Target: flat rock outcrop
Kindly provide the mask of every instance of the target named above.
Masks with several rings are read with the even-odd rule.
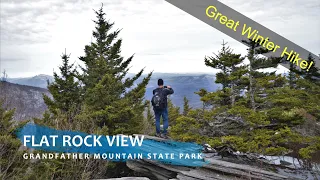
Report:
[[[320,179],[320,170],[318,169],[308,170],[300,168],[289,162],[281,161],[281,164],[277,164],[261,156],[254,154],[246,154],[238,152],[234,152],[234,150],[229,148],[220,148],[219,150],[215,150],[206,145],[203,152],[203,159],[206,163],[200,167],[192,167],[172,165],[145,159],[139,160],[133,160],[127,161],[127,165],[130,169],[143,174],[150,179],[169,180],[167,179],[190,180],[213,180],[232,179],[251,179],[273,180],[288,179],[292,180],[305,179]],[[145,138],[160,141],[167,141],[160,138],[150,136],[146,136]]]

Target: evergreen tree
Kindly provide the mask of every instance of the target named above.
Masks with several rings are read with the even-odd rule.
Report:
[[[146,118],[147,120],[150,124],[154,124],[155,120],[154,112],[152,110],[152,106],[150,102],[151,101],[146,100],[147,112]]]
[[[23,158],[23,153],[26,153],[26,151],[20,150],[21,145],[21,141],[16,138],[14,131],[19,127],[25,124],[25,122],[20,122],[16,127],[14,122],[13,117],[15,110],[7,110],[3,108],[3,102],[4,101],[0,100],[0,179],[21,179],[26,176],[27,168],[30,162]]]
[[[230,48],[231,47],[226,47],[226,43],[223,42],[222,46],[222,50],[214,57],[205,57],[205,65],[213,68],[221,70],[220,72],[216,74],[216,83],[222,83],[222,91],[218,91],[217,93],[211,93],[210,96],[214,99],[213,103],[224,105],[230,105],[234,106],[236,98],[240,92],[239,88],[242,81],[241,80],[242,76],[246,73],[246,66],[242,65],[244,58],[239,54],[234,54]]]
[[[152,73],[148,74],[142,81],[134,87],[134,82],[143,74],[143,69],[131,78],[127,78],[128,67],[134,56],[129,57],[126,61],[120,54],[121,50],[122,39],[117,39],[120,30],[110,31],[115,23],[111,23],[105,19],[105,14],[102,6],[99,11],[95,11],[97,17],[97,21],[94,21],[96,25],[93,35],[95,41],[85,47],[85,56],[79,58],[86,65],[82,69],[84,73],[80,78],[83,82],[85,90],[84,100],[90,117],[99,127],[107,126],[109,130],[109,135],[120,133],[131,133],[140,131],[143,118],[144,105],[143,100],[146,86],[150,79]]]
[[[320,85],[320,77],[319,68],[315,67],[314,65],[314,59],[310,53],[307,60],[308,64],[309,64],[313,63],[313,66],[308,70],[297,69],[297,66],[292,63],[290,63],[290,70],[288,75],[289,85],[291,89],[296,88],[297,88],[297,82],[302,78],[308,81],[317,85]],[[290,56],[289,59],[291,58]]]
[[[313,62],[313,66],[308,70],[295,70],[295,73],[300,75],[301,76],[305,79],[313,83],[317,83],[315,84],[320,85],[320,75],[319,71],[320,73],[319,67],[318,69],[315,65],[315,61],[314,63],[315,59],[311,56],[313,55],[309,54],[307,60],[308,64],[312,64],[310,63]]]
[[[260,90],[257,86],[257,79],[259,78],[263,78],[269,75],[275,73],[269,73],[261,72],[257,71],[260,70],[268,68],[276,68],[281,60],[281,58],[274,57],[270,58],[260,57],[264,54],[270,52],[270,51],[262,47],[263,41],[255,41],[250,39],[241,41],[249,46],[247,55],[246,57],[248,58],[249,62],[248,67],[249,65],[249,73],[248,71],[249,79],[249,88],[248,88],[250,103],[251,108],[255,111],[256,110],[258,106],[255,99],[256,94],[259,93],[259,89]]]
[[[246,84],[246,78],[243,76],[248,72],[247,67],[246,65],[242,65],[244,58],[240,56],[242,55],[240,54],[235,54],[231,53],[229,54],[230,58],[230,64],[231,64],[229,77],[228,78],[230,82],[230,92],[231,106],[235,106],[236,100],[236,98],[240,96],[241,90],[243,90]]]
[[[173,104],[171,99],[169,97],[168,100],[168,113],[169,125],[172,126],[176,124],[176,121],[179,116],[180,118],[180,107],[176,106]]]
[[[203,112],[208,105],[209,107],[211,103],[212,104],[210,99],[206,98],[209,93],[206,89],[202,88],[197,92],[194,93],[200,96],[200,100],[202,101],[202,110]]]
[[[191,109],[189,105],[189,101],[185,95],[184,97],[183,101],[184,99],[183,113],[184,116],[188,116],[187,115],[190,110]]]
[[[298,79],[297,75],[298,76],[295,70],[296,70],[293,63],[290,63],[290,67],[289,71],[290,70],[287,77],[289,83],[289,87],[292,89],[294,89],[296,87],[297,77]]]
[[[56,115],[58,111],[60,111],[65,114],[67,114],[67,117],[70,123],[74,116],[79,113],[81,102],[81,88],[79,84],[75,77],[76,71],[73,67],[73,64],[69,65],[69,60],[70,56],[65,53],[61,55],[62,60],[62,64],[59,68],[61,76],[54,72],[54,83],[48,83],[48,89],[53,97],[53,99],[44,94],[43,97],[46,104],[51,113]]]
[[[228,56],[230,52],[230,48],[225,46],[227,44],[223,42],[222,46],[223,46],[221,51],[217,53],[219,54],[214,56],[216,57],[205,57],[205,65],[213,68],[221,70],[221,72],[217,73],[216,76],[216,83],[221,83],[222,85],[222,90],[224,91],[229,87],[229,83],[228,74],[229,73],[228,68],[229,64],[231,64],[228,60],[229,57]]]
[[[202,109],[191,110],[187,116],[180,116],[170,131],[173,138],[185,141],[191,141],[201,143],[205,142],[215,147],[223,145],[230,146],[242,152],[253,152],[268,155],[279,155],[291,152],[305,159],[312,159],[320,149],[319,129],[315,125],[320,119],[319,105],[320,101],[320,87],[311,79],[316,79],[316,73],[307,75],[301,78],[296,75],[299,74],[294,71],[287,77],[270,72],[258,71],[272,67],[276,67],[281,58],[262,58],[261,55],[269,51],[261,48],[259,42],[248,41],[249,48],[247,56],[249,60],[248,69],[244,66],[236,76],[232,74],[238,70],[227,66],[221,60],[229,56],[211,58],[207,58],[206,65],[217,68],[221,70],[219,76],[217,74],[217,81],[223,85],[223,89],[215,92],[209,92],[203,89],[196,93],[200,96],[204,105]],[[236,88],[240,90],[247,88],[249,97],[232,97],[232,83],[237,84]],[[217,108],[205,110],[206,105],[216,105]],[[220,134],[211,133],[221,130]],[[234,82],[231,80],[239,80]],[[227,105],[231,102],[231,106]]]
[[[3,102],[4,101],[0,100],[0,135],[6,135],[10,133],[14,124],[13,117],[15,110],[9,110],[9,111],[3,108]]]
[[[145,118],[144,129],[143,133],[149,135],[153,135],[154,133],[155,122],[155,118],[154,113],[152,109],[152,106],[149,100],[147,100],[145,101],[146,109],[146,114]]]

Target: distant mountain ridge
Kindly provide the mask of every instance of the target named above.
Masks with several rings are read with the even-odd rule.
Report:
[[[183,106],[183,97],[186,96],[189,100],[191,107],[197,108],[203,106],[198,95],[193,92],[199,91],[202,87],[210,91],[215,91],[221,87],[221,85],[215,83],[215,74],[197,73],[153,73],[153,74],[147,87],[145,97],[147,100],[151,100],[152,96],[152,92],[157,86],[157,80],[161,77],[164,81],[165,85],[171,85],[175,92],[173,95],[170,95],[174,105],[181,107]],[[12,83],[37,87],[43,88],[47,88],[47,80],[52,83],[54,80],[53,76],[41,74],[33,77],[15,78],[9,78],[7,81]],[[142,78],[147,76],[144,73],[141,78],[136,81],[136,84],[142,81]],[[128,73],[127,77],[131,77],[136,75],[132,73]]]
[[[33,117],[42,117],[43,113],[47,108],[43,100],[42,93],[52,97],[49,91],[46,89],[48,80],[53,83],[54,77],[47,75],[37,75],[37,76],[26,78],[13,78],[6,80],[9,82],[0,82],[0,99],[5,99],[5,106],[12,108],[16,108],[15,119],[20,120],[30,119]],[[183,99],[185,95],[188,98],[190,106],[194,108],[199,108],[203,106],[199,96],[194,93],[203,88],[209,91],[215,91],[221,87],[221,85],[215,83],[215,75],[209,74],[184,74],[162,73],[154,73],[152,76],[146,89],[145,100],[151,100],[153,89],[157,88],[157,82],[160,77],[164,80],[165,85],[170,85],[174,90],[174,94],[170,95],[169,97],[172,101],[174,105],[179,106],[182,111],[183,106]],[[142,75],[142,77],[137,80],[135,86],[147,75]],[[135,75],[133,74],[129,74],[128,77]]]
[[[31,77],[15,78],[8,78],[7,81],[11,83],[23,85],[34,86],[34,87],[47,88],[47,82],[49,79],[49,82],[53,82],[54,80],[53,76],[43,74],[39,74],[39,75]]]

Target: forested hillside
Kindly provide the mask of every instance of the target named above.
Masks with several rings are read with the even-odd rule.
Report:
[[[201,89],[198,93],[203,103],[203,109],[187,109],[183,116],[177,116],[174,119],[175,124],[172,128],[171,133],[174,138],[185,141],[195,141],[199,143],[209,142],[213,147],[227,145],[242,152],[248,152],[269,155],[289,155],[310,161],[315,160],[319,161],[320,139],[320,99],[319,70],[314,68],[308,72],[302,72],[292,68],[290,72],[287,76],[264,72],[259,70],[276,66],[282,60],[278,58],[264,58],[258,55],[269,52],[260,48],[259,42],[247,41],[250,46],[247,55],[236,54],[232,52],[231,48],[224,44],[216,56],[210,57],[206,57],[204,61],[206,66],[222,70],[217,74],[216,83],[221,83],[223,86],[222,90],[211,92],[205,89]],[[243,59],[248,58],[250,64],[244,64]],[[246,90],[245,96],[240,94]],[[310,56],[309,61],[314,61]],[[184,107],[188,107],[187,103]]]
[[[51,96],[48,90],[46,89],[31,86],[21,85],[15,84],[7,82],[0,82],[0,97],[4,102],[3,106],[9,109],[11,109],[15,108],[14,120],[20,121],[22,120],[26,120],[30,119],[34,117],[40,118],[43,114],[47,108],[47,107],[44,102],[42,93],[43,94],[47,94],[50,98]]]

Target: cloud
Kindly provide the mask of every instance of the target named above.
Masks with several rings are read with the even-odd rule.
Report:
[[[223,38],[233,48],[236,53],[246,54],[246,47],[215,29],[193,17],[163,0],[104,0],[100,1],[92,0],[48,0],[44,1],[38,0],[1,0],[0,12],[1,32],[1,43],[0,52],[1,70],[6,68],[10,76],[20,76],[24,74],[52,74],[52,70],[57,68],[61,62],[60,54],[66,49],[71,55],[71,61],[81,65],[77,58],[83,54],[84,46],[90,43],[94,26],[92,20],[96,18],[93,9],[98,10],[103,2],[108,19],[115,23],[115,28],[123,29],[118,37],[123,38],[122,55],[126,58],[135,53],[131,72],[136,72],[146,66],[146,72],[153,70],[157,72],[209,72],[214,71],[204,65],[204,57],[218,51],[221,47]],[[320,53],[320,35],[319,30],[320,26],[318,9],[320,5],[319,0],[307,0],[303,2],[296,0],[289,1],[281,0],[264,1],[260,0],[223,0],[225,4],[312,52],[316,54]]]
[[[64,0],[43,1],[33,0],[31,1],[5,1],[1,2],[1,44],[19,44],[42,43],[49,42],[52,36],[50,34],[49,28],[55,25],[56,21],[62,13],[81,12],[89,7],[80,6],[76,5],[77,1],[72,0],[62,1]]]

